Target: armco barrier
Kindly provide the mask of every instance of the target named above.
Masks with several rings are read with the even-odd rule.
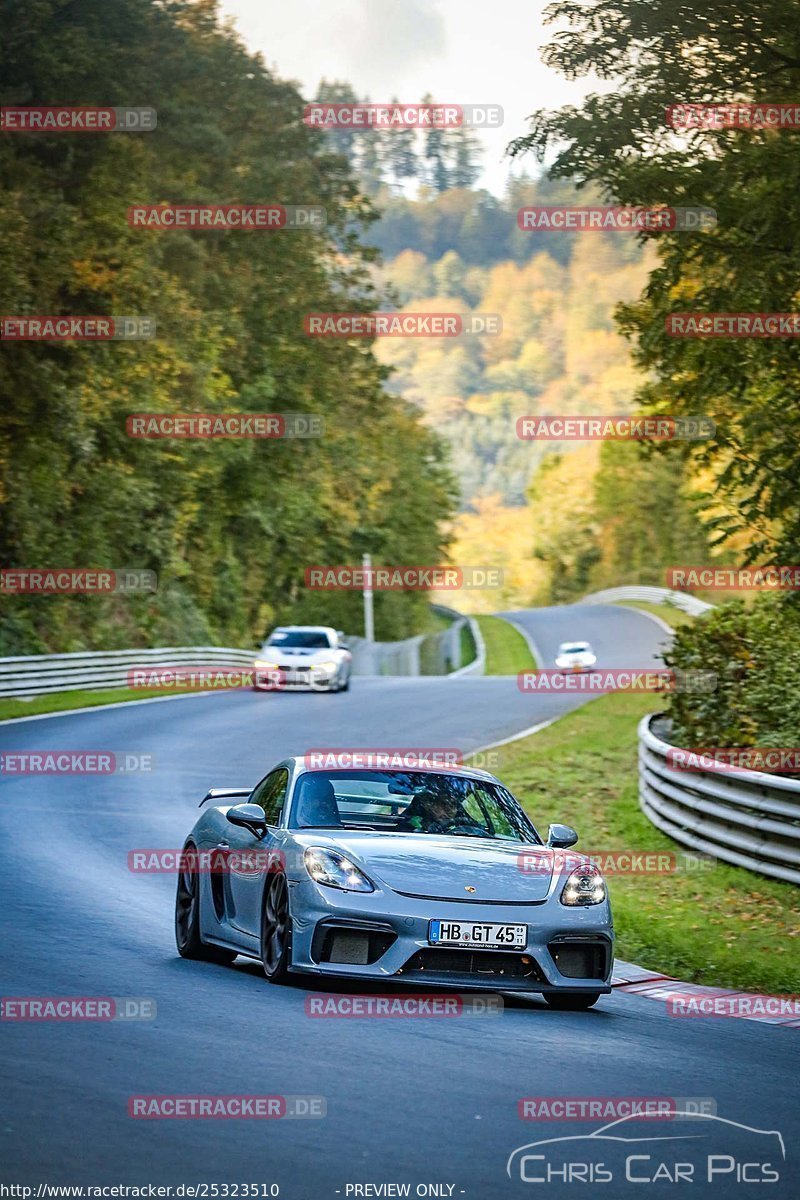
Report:
[[[421,674],[421,645],[426,635],[419,635],[412,638],[394,642],[372,642],[360,637],[348,636],[347,644],[353,656],[353,674],[362,676],[387,675],[408,675],[417,676]]]
[[[800,779],[741,769],[687,771],[668,765],[667,754],[673,747],[654,733],[651,727],[657,715],[650,714],[639,724],[639,806],[654,825],[681,844],[728,862],[774,878],[800,884]]]
[[[114,689],[128,686],[128,670],[138,666],[209,665],[252,667],[255,657],[255,651],[215,647],[179,647],[166,648],[58,654],[0,659],[0,696],[8,697],[34,695],[86,689]]]
[[[618,587],[592,593],[582,598],[578,603],[585,604],[593,604],[612,603],[618,601],[644,602],[656,604],[669,604],[691,615],[701,615],[715,606],[686,593],[660,587],[631,585]]]
[[[409,675],[482,674],[480,646],[476,638],[476,627],[472,620],[453,610],[440,605],[431,605],[432,610],[451,622],[447,629],[394,642],[370,642],[360,637],[348,636],[347,643],[353,654],[353,673],[359,675]],[[476,659],[456,673],[461,657],[461,632],[466,625],[470,628],[476,649]]]
[[[138,666],[207,666],[252,667],[258,651],[219,647],[175,647],[168,648],[110,651],[0,658],[0,696],[9,698],[88,689],[114,689],[128,686],[128,670]],[[452,672],[459,662],[461,628],[468,620],[451,610],[439,610],[451,619],[451,627],[440,632],[395,642],[369,642],[359,637],[347,637],[347,643],[353,654],[353,674],[358,675],[419,675],[422,671],[422,656],[425,655],[425,674],[446,674]],[[477,658],[470,668],[479,666]]]

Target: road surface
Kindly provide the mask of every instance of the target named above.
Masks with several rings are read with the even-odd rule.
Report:
[[[502,1016],[483,1019],[313,1019],[304,1010],[313,981],[271,988],[253,962],[222,967],[180,960],[173,944],[173,876],[130,874],[126,855],[133,848],[180,846],[208,785],[252,785],[279,757],[320,746],[484,746],[563,713],[581,698],[522,694],[513,679],[356,679],[350,692],[338,695],[228,693],[87,712],[0,726],[1,750],[105,749],[153,756],[152,773],[46,778],[0,776],[0,919],[3,928],[3,995],[149,997],[158,1005],[156,1019],[136,1022],[1,1022],[3,1083],[0,1156],[4,1184],[92,1185],[277,1184],[285,1200],[404,1194],[352,1189],[372,1185],[438,1185],[431,1194],[485,1200],[526,1195],[639,1195],[642,1185],[526,1184],[505,1175],[511,1151],[535,1139],[590,1133],[599,1123],[535,1124],[518,1117],[518,1100],[532,1095],[711,1097],[726,1120],[784,1134],[788,1157],[777,1185],[651,1183],[647,1196],[799,1196],[796,1033],[742,1020],[673,1020],[659,1002],[615,992],[587,1014],[551,1012],[537,997],[508,999]],[[644,666],[656,660],[665,635],[653,621],[624,607],[577,607],[513,614],[551,666],[557,642],[572,637],[592,640],[601,666]],[[139,1095],[297,1095],[326,1097],[327,1115],[320,1120],[134,1120],[127,1115],[128,1096]],[[754,1136],[730,1125],[723,1129],[728,1153],[745,1155]]]

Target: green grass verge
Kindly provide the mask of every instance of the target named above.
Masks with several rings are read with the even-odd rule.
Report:
[[[464,667],[473,662],[477,655],[477,650],[470,625],[466,623],[461,627],[460,634],[460,659],[456,669],[460,667]]]
[[[476,620],[479,626],[486,648],[485,675],[515,675],[522,671],[536,669],[537,665],[532,656],[526,640],[515,627],[502,618],[491,616],[476,616]]]
[[[710,870],[645,876],[611,876],[609,883],[617,936],[616,952],[619,957],[688,981],[774,993],[797,992],[800,978],[800,907],[797,888],[720,862]],[[538,734],[501,747],[499,775],[521,801],[543,834],[554,820],[573,825],[581,835],[577,850],[600,851],[619,849],[681,852],[681,848],[651,824],[638,807],[636,726],[639,719],[654,707],[652,696],[617,694],[596,699]]]
[[[167,689],[136,689],[116,688],[114,689],[75,691],[38,696],[29,701],[10,699],[0,700],[0,720],[37,715],[44,713],[66,711],[79,708],[144,699],[155,696],[163,696],[171,694]],[[174,694],[187,694],[184,690]]]
[[[695,617],[672,605],[635,601],[615,601],[617,605],[644,611],[658,616],[673,628],[678,628],[695,620]]]

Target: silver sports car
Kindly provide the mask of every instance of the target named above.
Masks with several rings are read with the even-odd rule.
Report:
[[[594,864],[563,852],[578,839],[568,826],[551,825],[546,843],[509,791],[489,773],[471,769],[378,769],[373,766],[323,768],[310,756],[284,760],[252,789],[212,789],[200,804],[215,802],[202,813],[186,841],[176,900],[176,939],[183,957],[231,963],[238,954],[261,960],[268,980],[280,983],[290,972],[408,984],[541,992],[552,1007],[584,1010],[609,991],[613,957],[613,924],[604,880]]]

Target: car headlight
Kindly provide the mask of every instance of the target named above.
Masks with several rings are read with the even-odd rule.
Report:
[[[584,906],[602,903],[606,898],[606,888],[604,879],[598,868],[590,863],[573,871],[566,880],[561,895],[561,903],[570,906]]]
[[[324,671],[335,670],[337,666],[336,662],[332,661],[325,661],[314,664],[314,669],[322,670]]]
[[[374,892],[374,887],[370,880],[345,856],[335,851],[316,847],[308,847],[304,853],[304,863],[309,874],[316,883],[346,891],[367,892]]]
[[[278,664],[270,661],[256,660],[254,665],[257,669],[274,670],[278,670],[279,668]]]

